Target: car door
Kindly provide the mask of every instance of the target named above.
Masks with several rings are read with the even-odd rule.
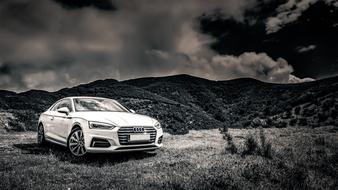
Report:
[[[66,107],[72,112],[73,110],[72,106],[71,101],[70,99],[64,99],[59,102],[56,106],[52,108],[51,112],[50,125],[50,137],[55,141],[62,144],[66,144],[67,142],[67,136],[68,128],[71,124],[71,117],[65,113],[61,113],[57,111],[59,108]]]
[[[60,101],[59,101],[52,106],[50,110],[46,111],[44,115],[44,125],[45,135],[47,139],[52,139],[53,141],[56,137],[56,134],[54,128],[54,119],[57,108],[60,103]]]
[[[58,105],[56,109],[56,110],[54,110],[53,116],[54,116],[52,124],[52,129],[55,135],[55,140],[60,142],[61,143],[66,144],[67,141],[68,129],[71,125],[71,118],[69,114],[73,111],[72,105],[70,99],[63,99]],[[70,111],[71,112],[67,115],[68,114],[58,112],[57,110],[62,107],[67,107]]]

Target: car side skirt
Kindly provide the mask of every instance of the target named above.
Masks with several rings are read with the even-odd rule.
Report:
[[[49,137],[44,138],[46,139],[46,141],[57,144],[62,146],[67,147],[67,144],[61,141],[49,138]]]

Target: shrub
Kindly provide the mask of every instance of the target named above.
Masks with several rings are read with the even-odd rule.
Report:
[[[287,123],[288,122],[284,121],[281,120],[277,122],[276,125],[277,128],[283,128],[287,127]]]
[[[320,122],[322,122],[326,121],[329,117],[329,112],[328,111],[324,111],[323,108],[318,114],[319,123]]]
[[[287,119],[291,118],[292,114],[291,111],[288,110],[288,111],[283,112],[282,117],[283,119]]]
[[[257,140],[257,136],[250,134],[246,137],[245,142],[245,149],[242,154],[243,155],[258,155],[267,158],[272,158],[272,152],[273,152],[272,148],[272,144],[266,140],[266,136],[265,135],[264,130],[261,126],[260,128],[259,135],[259,140]]]
[[[238,150],[236,145],[233,140],[233,138],[229,132],[228,133],[228,129],[227,125],[223,125],[223,128],[220,128],[220,130],[223,135],[223,140],[224,138],[227,142],[227,145],[225,149],[225,152],[231,152],[229,153],[233,154],[237,153]]]
[[[4,128],[9,131],[11,130],[16,131],[25,131],[25,127],[23,123],[19,122],[17,118],[13,119],[14,118],[9,118],[8,122],[8,126]]]
[[[226,120],[226,119],[222,111],[219,111],[215,113],[214,116],[215,119],[221,122],[225,122]]]
[[[258,143],[255,138],[253,134],[250,134],[246,137],[245,142],[245,150],[243,151],[243,155],[252,155],[257,153],[257,150],[259,146]]]
[[[263,110],[263,114],[266,116],[272,115],[271,114],[271,112],[269,107],[265,107]]]
[[[260,128],[260,143],[261,141],[260,152],[261,156],[268,158],[272,158],[272,147],[271,142],[267,142],[266,137],[264,131],[264,129],[262,128]]]
[[[228,134],[228,126],[227,125],[223,125],[223,127],[218,130],[220,130],[222,134],[224,134],[223,138],[224,137]]]
[[[250,126],[251,122],[250,120],[247,120],[243,122],[243,126],[244,128],[248,128]]]
[[[251,127],[255,128],[262,127],[266,127],[267,124],[265,120],[258,118],[254,118],[256,119],[253,119],[250,125],[251,125]]]
[[[327,99],[323,101],[322,106],[324,110],[329,110],[330,109],[333,104],[334,106],[334,101],[331,99]]]
[[[267,127],[274,125],[273,124],[273,118],[272,120],[269,116],[266,120]]]
[[[308,125],[313,128],[316,128],[320,126],[317,118],[308,118]]]
[[[301,126],[306,126],[307,124],[307,118],[299,118],[299,120],[298,124]]]
[[[301,108],[298,106],[297,106],[294,111],[295,114],[297,115],[301,114],[300,113]]]
[[[228,133],[227,132],[226,138],[227,142],[227,146],[228,145],[225,149],[226,152],[231,152],[229,153],[234,154],[238,152],[237,146],[236,145],[233,140],[233,137]]]
[[[268,143],[264,146],[263,152],[262,150],[261,156],[268,158],[270,158],[271,160],[272,156],[272,145],[270,142]]]
[[[294,118],[289,121],[289,126],[295,126],[297,122],[297,118]]]
[[[307,117],[310,117],[314,115],[315,114],[315,110],[312,106],[312,108],[308,108],[303,110],[303,114],[301,114]]]

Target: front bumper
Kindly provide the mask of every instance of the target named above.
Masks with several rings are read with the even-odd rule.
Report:
[[[121,128],[121,131],[128,127],[117,127],[112,130],[91,129],[87,129],[84,134],[85,142],[85,146],[88,153],[107,153],[120,152],[143,151],[154,150],[162,147],[163,130],[153,127],[156,131],[156,135],[155,139],[150,142],[141,142],[137,143],[127,144],[120,138],[119,140],[119,131]],[[147,134],[147,131],[143,132]],[[136,134],[142,134],[141,132]],[[132,134],[134,133],[129,133]],[[121,139],[121,144],[120,142]]]

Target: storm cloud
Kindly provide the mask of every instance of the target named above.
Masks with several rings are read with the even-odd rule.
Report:
[[[193,0],[181,1],[177,0],[169,1],[162,0],[98,1],[75,1],[70,2],[59,0],[5,0],[0,2],[0,88],[10,90],[21,91],[34,88],[49,90],[56,90],[63,87],[76,85],[103,78],[114,78],[120,80],[148,76],[159,76],[184,73],[219,80],[241,77],[253,77],[264,81],[281,83],[290,82],[290,78],[299,79],[291,74],[294,69],[283,59],[274,60],[266,54],[252,53],[244,53],[237,57],[230,55],[220,55],[211,49],[210,45],[215,39],[206,34],[201,34],[198,20],[199,16],[215,11],[220,12],[224,18],[229,18],[243,23],[245,11],[251,9],[257,5],[256,0],[227,0],[213,1]]]
[[[321,0],[302,0],[301,1],[295,0],[289,0],[284,4],[280,5],[277,9],[277,15],[272,17],[268,17],[266,24],[266,31],[268,34],[276,32],[281,29],[281,28],[287,24],[295,21],[301,16],[304,11],[308,9],[311,5]],[[338,3],[334,0],[322,0],[323,1],[328,4],[331,4],[337,7],[338,7]]]
[[[203,56],[202,57],[193,55],[181,54],[170,55],[168,52],[154,51],[150,53],[162,62],[172,62],[179,63],[179,70],[188,70],[189,68],[191,74],[215,80],[221,79],[233,79],[241,77],[248,77],[257,79],[262,81],[274,83],[296,83],[314,81],[310,78],[301,79],[293,75],[293,68],[285,59],[281,58],[274,60],[265,53],[246,52],[238,56],[226,55],[219,55],[215,54],[211,57]]]

